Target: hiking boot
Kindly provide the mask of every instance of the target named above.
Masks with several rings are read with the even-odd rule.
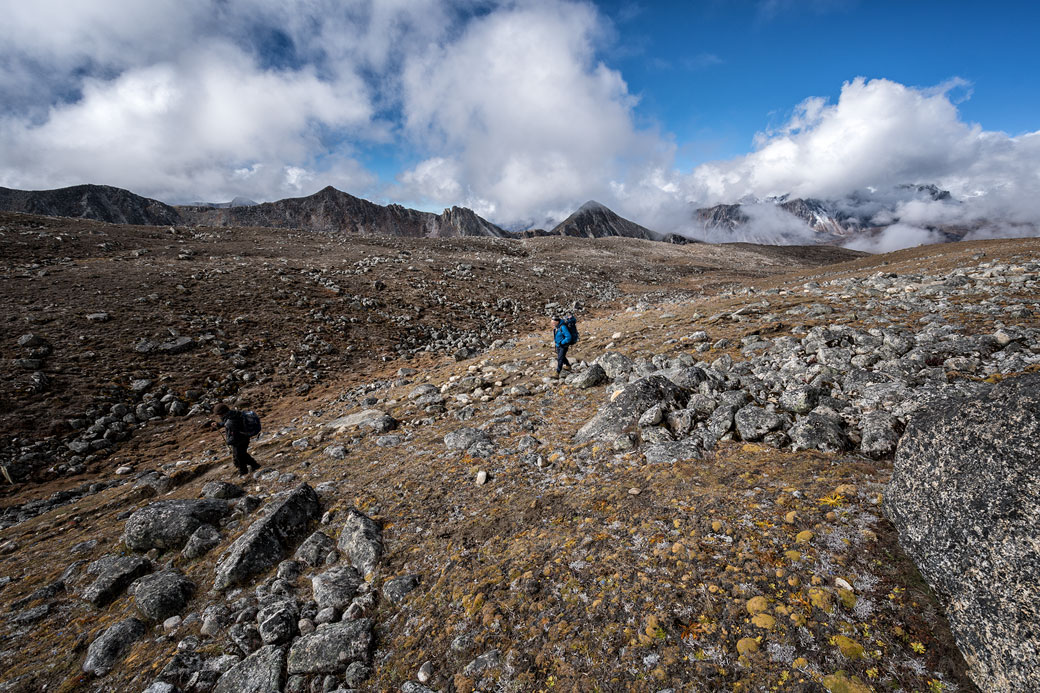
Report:
[[[563,369],[569,372],[573,371],[572,370],[572,368],[570,364],[565,364],[563,367]]]

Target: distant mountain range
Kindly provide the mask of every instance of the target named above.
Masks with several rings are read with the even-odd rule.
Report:
[[[773,235],[774,239],[794,234],[806,235],[797,220],[816,235],[816,243],[840,243],[860,234],[870,234],[898,221],[895,211],[900,203],[916,200],[957,204],[949,192],[931,184],[921,185],[906,184],[883,190],[870,190],[858,191],[836,199],[797,198],[791,199],[787,195],[763,199],[746,199],[736,204],[722,204],[711,207],[697,209],[694,214],[696,221],[714,241],[720,236],[756,236],[750,240],[763,241],[762,236]],[[784,214],[794,218],[784,218]]]
[[[313,195],[262,203],[238,197],[228,203],[203,203],[173,206],[118,188],[100,185],[81,185],[57,190],[27,191],[0,188],[0,210],[91,219],[105,222],[144,225],[166,225],[303,229],[317,232],[435,238],[473,236],[504,238],[564,236],[588,238],[623,237],[674,243],[699,242],[692,237],[718,242],[742,241],[769,244],[844,244],[862,237],[871,238],[899,220],[898,211],[908,202],[956,206],[960,204],[946,191],[932,185],[899,185],[884,189],[868,189],[833,199],[775,197],[763,199],[745,198],[736,203],[691,209],[683,235],[657,232],[622,217],[598,202],[588,201],[552,229],[501,227],[462,207],[450,207],[439,214],[407,208],[397,204],[379,205],[327,186]],[[970,231],[969,227],[945,225],[928,228],[944,240],[958,240]]]
[[[329,187],[309,196],[264,203],[238,198],[228,203],[206,203],[172,206],[115,187],[96,185],[80,185],[62,189],[42,191],[25,191],[0,188],[0,210],[46,215],[83,218],[106,222],[145,225],[189,225],[193,226],[294,228],[323,232],[433,238],[467,236],[510,238],[550,235],[562,235],[595,238],[617,236],[678,243],[691,242],[682,236],[660,234],[621,217],[601,204],[590,201],[552,230],[508,231],[484,219],[468,208],[454,206],[438,214],[411,209],[395,204],[383,206]]]

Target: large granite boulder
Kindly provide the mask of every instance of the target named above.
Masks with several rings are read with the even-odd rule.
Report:
[[[98,676],[103,676],[124,658],[133,643],[145,634],[147,629],[144,623],[134,618],[129,618],[115,624],[104,631],[88,648],[86,658],[82,667],[83,671]]]
[[[82,591],[81,597],[98,607],[103,607],[115,600],[134,580],[152,571],[151,562],[146,558],[139,556],[127,556],[107,555],[89,564],[87,570],[88,574],[97,576],[95,580]]]
[[[152,621],[162,622],[169,617],[179,614],[185,607],[195,593],[196,588],[194,583],[182,573],[172,568],[141,577],[130,588],[136,609],[143,617]]]
[[[285,668],[286,653],[284,648],[272,645],[268,645],[257,650],[223,674],[218,681],[212,693],[278,693],[283,690],[286,681]]]
[[[269,506],[261,518],[255,521],[243,535],[236,539],[218,561],[214,579],[214,588],[220,590],[243,582],[272,567],[291,554],[300,540],[309,534],[312,523],[320,517],[321,510],[319,500],[314,490],[308,484],[302,484],[278,501]]]
[[[323,673],[330,674],[339,673],[348,665],[356,661],[367,661],[372,641],[372,632],[373,623],[371,619],[365,618],[324,625],[314,633],[300,637],[294,641],[289,652],[287,670],[290,675]]]
[[[350,564],[363,576],[367,575],[375,570],[382,555],[383,547],[381,526],[374,520],[353,508],[349,512],[340,534],[337,546],[339,550],[348,556]]]
[[[654,405],[661,404],[665,410],[679,409],[684,406],[688,398],[687,393],[662,375],[651,375],[635,381],[619,392],[588,422],[578,431],[575,437],[576,442],[581,443],[592,440],[611,441],[626,429],[637,424],[642,414]]]
[[[1002,382],[980,397],[949,399],[935,403],[910,421],[897,449],[893,475],[885,495],[884,509],[897,529],[900,542],[942,603],[957,643],[968,664],[971,677],[984,691],[1005,692],[1032,690],[1040,676],[1040,516],[1040,374],[1035,373]]]
[[[197,528],[204,524],[217,525],[220,520],[231,512],[231,508],[225,500],[215,499],[178,499],[160,501],[150,504],[136,511],[128,518],[124,528],[124,541],[128,548],[142,553],[153,548],[165,550],[182,548]]]

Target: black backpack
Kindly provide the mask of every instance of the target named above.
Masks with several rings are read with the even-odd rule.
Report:
[[[243,411],[241,416],[243,432],[251,438],[257,436],[261,431],[261,424],[259,416],[252,410],[244,412]]]
[[[562,320],[562,324],[566,327],[570,335],[570,340],[566,342],[567,347],[578,342],[579,336],[576,324],[576,318],[574,315],[570,315]]]

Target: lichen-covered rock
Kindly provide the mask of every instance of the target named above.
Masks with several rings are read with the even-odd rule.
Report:
[[[609,378],[614,379],[628,374],[634,368],[634,362],[628,357],[617,352],[606,352],[596,359],[595,363],[601,367]]]
[[[146,558],[139,556],[121,556],[109,555],[96,560],[88,566],[87,573],[97,575],[96,579],[81,592],[81,597],[98,607],[103,607],[115,600],[134,580],[148,573],[152,570],[151,562]]]
[[[319,518],[321,510],[318,496],[308,484],[302,484],[267,509],[261,518],[255,521],[245,533],[236,540],[220,558],[215,571],[214,588],[219,590],[245,581],[277,564],[292,552],[297,542],[310,531],[311,524]]]
[[[343,671],[347,665],[355,661],[367,661],[372,641],[373,620],[366,618],[324,625],[314,633],[296,639],[289,652],[288,661],[288,671],[290,675],[298,674],[337,673]]]
[[[223,674],[218,681],[212,693],[278,693],[283,690],[286,681],[285,668],[285,648],[269,645],[257,650]]]
[[[349,512],[338,541],[338,548],[349,557],[350,564],[363,576],[373,572],[376,568],[382,555],[383,547],[381,526],[373,520],[356,509],[352,508]]]
[[[280,599],[267,604],[260,609],[257,615],[257,630],[262,641],[267,645],[276,644],[288,643],[298,631],[297,625],[299,617],[299,611],[294,600],[290,599]]]
[[[898,444],[902,427],[898,419],[893,415],[883,411],[870,411],[861,416],[860,425],[861,436],[860,453],[875,458],[886,457],[894,453]]]
[[[124,542],[132,550],[142,552],[155,548],[165,550],[182,548],[195,530],[202,524],[218,524],[221,519],[230,513],[231,509],[226,501],[218,499],[178,499],[161,501],[150,504],[134,512],[127,520],[124,530]]]
[[[202,524],[191,535],[185,545],[182,554],[185,558],[192,559],[200,557],[219,544],[221,540],[219,532],[214,526],[207,524]]]
[[[741,439],[747,441],[758,441],[767,433],[777,429],[782,425],[782,418],[775,413],[754,405],[747,405],[738,410],[734,416],[734,422]]]
[[[336,566],[312,578],[312,584],[313,598],[319,609],[331,608],[341,610],[348,606],[355,596],[363,578],[359,572],[352,566]]]
[[[335,542],[332,538],[320,531],[316,531],[307,538],[298,548],[294,555],[296,559],[305,563],[313,567],[316,567],[324,564],[329,554],[335,551],[336,546]]]
[[[134,597],[135,608],[147,619],[154,621],[161,621],[182,611],[195,592],[195,583],[177,570],[165,570],[140,578],[131,585],[130,591]]]
[[[687,393],[665,377],[658,375],[650,375],[634,382],[623,389],[577,432],[575,440],[580,443],[592,440],[613,441],[625,428],[635,425],[643,413],[656,404],[660,404],[666,409],[682,409],[688,398]]]
[[[93,674],[97,676],[104,676],[125,656],[131,645],[145,633],[147,629],[144,623],[135,618],[128,618],[113,625],[92,642],[87,651],[87,655],[82,668],[84,672]]]
[[[896,452],[894,471],[885,495],[885,511],[897,529],[900,542],[944,606],[955,639],[968,664],[970,675],[982,690],[1000,692],[1023,691],[1035,687],[1040,660],[1040,544],[1037,520],[1040,508],[1040,374],[1030,374],[999,383],[984,397],[953,398],[934,404],[911,420]]]
[[[595,363],[582,372],[572,377],[569,382],[571,385],[580,389],[586,389],[594,387],[606,382],[607,375],[603,367]]]
[[[383,595],[391,602],[397,603],[403,600],[405,596],[417,587],[419,583],[418,576],[414,575],[407,575],[389,580],[383,585]]]
[[[851,448],[851,443],[839,420],[815,413],[810,413],[797,421],[789,430],[792,450],[808,450],[813,449],[831,453],[835,453],[845,451]]]

